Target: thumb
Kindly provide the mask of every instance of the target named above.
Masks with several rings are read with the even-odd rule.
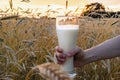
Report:
[[[75,48],[67,53],[67,55],[66,53],[67,57],[72,57],[81,52],[81,50],[78,46],[77,48]]]

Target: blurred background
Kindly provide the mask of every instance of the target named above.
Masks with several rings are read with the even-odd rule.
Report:
[[[68,0],[68,5],[68,6],[66,6],[66,2],[67,0],[0,0],[0,80],[44,80],[39,74],[39,73],[38,69],[32,72],[33,68],[40,64],[48,62],[52,62],[54,58],[53,58],[55,50],[55,48],[58,44],[55,25],[56,25],[56,18],[54,18],[58,15],[69,15],[78,16],[79,18],[79,24],[80,28],[79,35],[77,43],[77,45],[83,49],[87,49],[99,44],[105,41],[106,40],[114,37],[120,35],[120,1],[118,0]],[[118,57],[116,58],[107,60],[103,60],[95,62],[92,63],[76,69],[77,76],[76,76],[75,80],[120,80],[120,58]]]

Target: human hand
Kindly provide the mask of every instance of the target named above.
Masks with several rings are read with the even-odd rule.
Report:
[[[85,56],[84,52],[81,48],[77,47],[70,51],[66,54],[63,52],[63,48],[62,50],[58,45],[56,48],[56,53],[55,53],[58,65],[59,64],[63,64],[66,60],[67,57],[74,57],[74,65],[75,67],[79,67],[85,65]]]

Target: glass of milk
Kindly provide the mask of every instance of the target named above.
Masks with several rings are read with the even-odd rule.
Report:
[[[73,16],[57,16],[56,21],[56,29],[58,40],[58,41],[60,48],[62,48],[64,53],[66,54],[66,53],[70,51],[76,47],[76,43],[78,35],[79,30],[78,19],[77,17]],[[68,72],[68,73],[73,74],[74,74],[74,68],[73,61],[73,57],[69,58],[68,57],[65,63],[61,65],[61,69]]]

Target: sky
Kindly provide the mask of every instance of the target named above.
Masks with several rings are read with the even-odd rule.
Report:
[[[62,5],[65,5],[65,0],[30,0],[30,2],[29,3],[21,2],[21,0],[13,0],[14,5],[25,4],[23,5],[28,5],[41,6],[45,6],[55,4],[64,6]],[[80,0],[72,1],[74,0],[69,0],[69,6],[84,6],[82,5],[87,4],[87,1],[85,0]],[[9,4],[8,5],[9,0],[0,0],[0,7],[4,7],[3,6],[7,7]]]
[[[39,4],[43,5],[50,4],[54,4],[65,5],[65,0],[40,0],[37,2],[38,1],[34,2],[36,1],[30,1],[34,4],[36,4],[41,5]],[[82,1],[84,5],[86,1],[84,0],[77,0],[75,1],[71,0],[67,0],[69,1],[69,5],[72,6],[78,5],[82,3]]]
[[[24,7],[36,7],[40,6],[55,5],[56,4],[60,6],[62,5],[63,7],[65,5],[65,1],[67,0],[29,0],[32,1],[28,3],[22,2],[20,1],[22,0],[13,0],[14,8],[15,6],[19,7],[17,6]],[[118,0],[68,0],[69,2],[69,6],[80,7],[82,6],[83,7],[87,4],[93,2],[99,2],[105,5],[106,6],[108,6],[110,8],[115,8],[113,9],[117,8],[119,10],[118,8],[120,8],[120,1]],[[8,4],[9,0],[0,0],[0,8],[4,8],[9,7],[9,2]]]

